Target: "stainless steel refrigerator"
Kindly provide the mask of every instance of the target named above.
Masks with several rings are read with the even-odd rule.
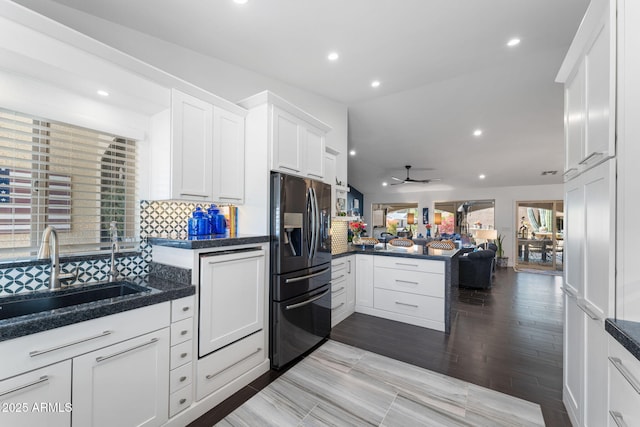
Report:
[[[271,244],[270,293],[271,297],[270,324],[270,351],[271,367],[279,369],[303,354],[328,337],[331,327],[331,238],[330,234],[331,208],[331,186],[314,180],[278,173],[271,173]]]

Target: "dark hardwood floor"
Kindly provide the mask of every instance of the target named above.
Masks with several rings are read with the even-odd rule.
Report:
[[[356,313],[335,327],[331,334],[331,339],[509,394],[541,405],[546,425],[552,427],[571,426],[562,401],[562,320],[563,306],[561,289],[562,278],[558,276],[515,272],[510,268],[497,270],[492,290],[460,289],[452,303],[453,312],[451,335],[427,329]],[[212,426],[283,373],[273,371],[266,374],[191,424],[192,427]]]

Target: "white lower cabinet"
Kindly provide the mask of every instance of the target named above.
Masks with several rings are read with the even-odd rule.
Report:
[[[373,307],[373,286],[374,272],[373,255],[356,254],[356,294],[355,301],[356,311],[360,311],[364,309]]]
[[[627,427],[640,426],[640,361],[637,359],[612,337],[608,337],[609,344],[608,348],[609,354],[608,372],[609,376],[608,390],[609,392],[609,400],[608,423],[601,425],[612,427],[629,426]]]
[[[332,279],[331,283],[332,301],[331,307],[332,311],[331,326],[333,327],[353,313],[355,309],[355,265],[354,261],[355,255],[338,258],[332,261]]]
[[[69,426],[71,422],[71,359],[61,362],[4,380],[0,382],[0,426],[25,427],[41,426],[56,427]]]
[[[169,389],[169,329],[165,328],[73,359],[73,406],[72,419],[73,425],[88,426],[160,426],[168,420],[167,398]]]
[[[193,351],[194,319],[193,315],[194,311],[195,297],[191,296],[172,301],[171,306],[171,336],[169,386],[169,418],[174,416],[190,406],[193,400],[193,388],[192,384],[193,370],[193,364],[192,357]]]
[[[584,314],[578,306],[575,298],[565,295],[564,331],[563,374],[563,401],[572,422],[576,426],[581,425],[582,419],[581,413],[582,409],[583,393],[584,351]]]

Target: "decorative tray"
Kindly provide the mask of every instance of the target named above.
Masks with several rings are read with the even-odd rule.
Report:
[[[415,244],[412,240],[404,238],[394,238],[387,243],[390,245],[396,247],[402,247],[406,248],[411,247]]]
[[[374,246],[379,243],[378,239],[370,237],[360,237],[359,240],[352,242],[354,245],[367,246]]]

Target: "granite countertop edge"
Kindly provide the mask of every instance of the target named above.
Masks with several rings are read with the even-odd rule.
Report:
[[[640,322],[611,319],[606,319],[605,324],[605,330],[615,339],[637,359],[640,361]]]
[[[460,251],[456,249],[453,253],[439,255],[421,254],[403,252],[387,251],[368,248],[363,249],[361,248],[350,246],[346,252],[336,254],[332,254],[332,259],[337,259],[346,256],[357,254],[364,254],[382,256],[398,257],[405,258],[418,259],[437,260],[448,261],[460,255]]]
[[[153,246],[161,246],[184,249],[201,249],[221,247],[248,244],[270,242],[270,235],[239,235],[234,237],[222,236],[215,236],[194,240],[185,239],[179,238],[175,239],[169,238],[150,237],[146,240]]]
[[[193,295],[195,294],[195,285],[175,282],[154,276],[149,276],[145,278],[128,278],[122,279],[150,289],[149,293],[136,294],[108,299],[11,318],[0,321],[0,342],[49,330],[85,321],[144,307]]]

